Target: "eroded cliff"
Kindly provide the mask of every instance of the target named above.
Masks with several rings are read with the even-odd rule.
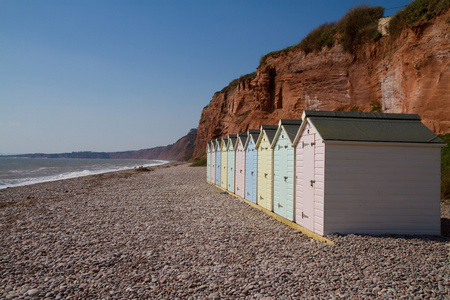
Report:
[[[196,146],[193,156],[197,157],[205,151],[207,141],[218,137],[258,128],[261,124],[276,125],[281,118],[301,118],[302,110],[343,110],[376,111],[391,113],[416,113],[421,116],[425,125],[438,134],[450,132],[450,10],[448,12],[418,26],[404,30],[399,38],[392,42],[388,36],[364,45],[356,55],[349,54],[339,45],[306,55],[299,49],[267,57],[265,64],[258,67],[255,74],[252,78],[240,81],[237,85],[215,93],[208,106],[203,109],[198,128]]]

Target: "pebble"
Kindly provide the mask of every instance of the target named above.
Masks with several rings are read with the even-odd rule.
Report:
[[[310,299],[444,299],[449,298],[450,284],[450,236],[398,236],[332,235],[327,237],[336,243],[329,245],[313,240],[284,225],[206,182],[206,169],[182,165],[156,168],[150,172],[124,171],[0,190],[0,298],[97,299]],[[441,213],[445,220],[450,219],[450,204],[441,204]],[[443,232],[450,232],[449,228],[443,228]]]
[[[41,292],[40,291],[39,289],[31,289],[27,291],[27,295],[32,297],[37,296],[39,296],[37,295]]]

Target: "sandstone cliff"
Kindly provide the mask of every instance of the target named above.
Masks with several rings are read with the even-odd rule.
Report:
[[[355,56],[345,52],[340,44],[330,49],[326,48],[319,53],[311,53],[307,55],[299,49],[268,57],[265,64],[257,68],[255,76],[220,92],[216,92],[208,106],[203,109],[199,123],[194,158],[205,151],[206,142],[211,139],[252,129],[259,128],[261,124],[276,125],[281,118],[300,118],[303,110],[343,110],[376,111],[391,113],[416,113],[421,116],[425,125],[438,134],[450,132],[450,10],[445,14],[413,28],[405,30],[394,43],[386,36],[377,41],[366,44]]]

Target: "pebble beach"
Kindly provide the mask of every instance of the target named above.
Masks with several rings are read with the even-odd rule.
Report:
[[[441,204],[442,227],[443,236],[397,236],[332,235],[327,237],[335,243],[330,245],[312,239],[304,235],[206,182],[206,167],[191,167],[187,164],[170,164],[162,166],[116,172],[0,190],[0,299],[306,299],[450,299],[450,203]]]

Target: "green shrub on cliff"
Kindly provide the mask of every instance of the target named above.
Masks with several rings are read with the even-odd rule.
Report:
[[[297,48],[301,45],[299,44],[295,44],[297,45],[289,46],[283,49],[270,52],[262,57],[260,60],[260,62],[259,66],[264,66],[266,63],[266,59],[269,57],[277,57],[280,55],[288,53],[288,52]]]
[[[353,54],[358,49],[360,45],[372,39],[374,35],[378,30],[378,20],[383,16],[384,8],[379,6],[375,7],[370,7],[366,5],[361,5],[353,8],[338,22],[338,31],[341,36],[340,42],[345,50]]]
[[[391,38],[396,39],[405,28],[413,27],[425,21],[429,20],[438,15],[444,12],[450,8],[450,0],[415,0],[409,4],[406,8],[398,12],[394,15],[389,24],[388,29]]]
[[[321,51],[323,47],[332,47],[334,44],[335,36],[337,29],[336,23],[325,23],[312,31],[299,43],[301,50],[307,54],[313,52],[317,52]]]
[[[252,72],[254,73],[251,73],[243,75],[236,79],[230,82],[229,85],[222,89],[220,92],[223,93],[227,92],[227,91],[236,86],[240,83],[254,78],[256,77],[256,72]]]
[[[265,64],[268,57],[276,57],[298,48],[299,48],[307,54],[313,52],[319,52],[325,47],[331,47],[337,42],[341,43],[346,51],[353,53],[359,45],[367,41],[377,39],[373,37],[378,37],[378,19],[383,16],[384,8],[379,6],[375,7],[371,7],[364,5],[353,7],[339,22],[331,23],[326,23],[318,27],[312,31],[299,43],[295,45],[287,47],[281,50],[273,51],[263,56],[260,61],[260,67]]]
[[[331,47],[338,41],[344,48],[347,51],[354,54],[361,44],[371,41],[376,41],[381,38],[381,34],[378,30],[378,20],[383,16],[384,8],[379,6],[373,7],[365,5],[360,5],[351,9],[336,23],[326,23],[318,27],[312,31],[298,44],[279,50],[273,51],[263,56],[260,61],[260,67],[265,65],[268,57],[276,57],[287,53],[295,49],[299,48],[307,54],[320,51],[325,47]],[[392,38],[396,38],[405,28],[413,26],[423,21],[428,20],[450,8],[450,0],[415,0],[409,4],[406,8],[400,11],[391,19],[388,29],[389,33]]]

